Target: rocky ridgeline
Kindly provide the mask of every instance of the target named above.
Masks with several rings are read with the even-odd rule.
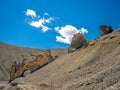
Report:
[[[0,68],[0,69],[4,75],[5,76],[9,78],[6,71],[8,71],[9,74],[9,72],[10,67],[9,69],[8,66],[9,67],[12,65],[10,64],[9,63],[13,63],[13,64],[10,71],[10,79],[13,80],[18,77],[21,76],[26,76],[27,73],[30,73],[51,62],[51,61],[55,59],[56,58],[53,58],[50,51],[45,51],[44,55],[43,53],[42,55],[43,51],[36,50],[35,52],[31,52],[34,51],[30,49],[28,53],[27,50],[28,49],[22,49],[21,47],[21,50],[16,49],[17,47],[8,48],[10,46],[6,45],[7,49],[4,47],[4,44],[1,44],[1,51],[4,51],[0,54],[1,56],[1,60],[4,60],[0,62],[8,61],[8,62],[7,66],[6,65],[6,63],[2,65],[1,63]],[[71,53],[75,51],[80,48],[85,47],[90,46],[95,44],[97,40],[91,41],[87,41],[81,33],[78,33],[74,35],[70,46],[68,49],[68,53]],[[112,27],[105,25],[101,25],[100,28],[100,36],[103,36],[112,32],[113,31]],[[8,54],[9,58],[4,57],[4,54],[6,54],[5,50],[6,51],[7,51],[9,50]],[[5,70],[3,69],[7,67],[8,69],[9,70]],[[54,53],[56,54],[56,50]],[[62,52],[58,52],[63,54]],[[0,75],[0,77],[4,77],[2,76]],[[16,60],[18,63],[15,62]],[[24,59],[28,58],[27,59],[27,60]],[[23,61],[23,62],[20,61],[24,60]],[[16,56],[14,55],[17,54]],[[11,59],[9,60],[6,59]],[[13,61],[11,62],[9,61]],[[15,51],[12,51],[13,50]],[[24,58],[21,58],[22,57]],[[14,61],[14,63],[13,62]]]
[[[90,42],[86,40],[85,40],[84,36],[80,33],[78,33],[74,35],[70,46],[68,49],[68,53],[71,53],[82,47],[86,47],[90,44],[91,46],[91,42]],[[103,25],[101,25],[100,28],[100,36],[103,36],[112,32],[113,30],[111,26]],[[94,40],[93,42],[95,42]]]
[[[70,49],[72,50],[71,47],[75,48],[76,51],[73,53],[71,53],[61,57],[58,57],[58,59],[44,67],[40,70],[38,70],[35,72],[27,76],[28,77],[20,78],[16,79],[12,85],[16,85],[17,82],[18,86],[18,89],[20,86],[20,89],[35,90],[118,90],[120,87],[120,29],[117,29],[111,33],[106,35],[106,33],[101,37],[94,40],[90,41],[85,40],[83,36],[80,33],[75,35],[73,38],[74,42],[72,41]],[[10,89],[3,89],[6,90],[13,90],[16,86],[14,87],[10,87]],[[81,36],[84,42],[80,42],[80,36]],[[76,44],[78,38],[79,42],[79,44]],[[88,46],[85,44],[88,43]]]

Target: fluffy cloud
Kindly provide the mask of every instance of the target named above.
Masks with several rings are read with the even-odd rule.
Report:
[[[84,28],[81,28],[80,31],[82,34],[88,33],[88,30]]]
[[[34,10],[28,9],[27,10],[25,13],[27,16],[31,16],[32,18],[35,17],[36,17],[36,12]]]
[[[26,16],[30,16],[33,18],[31,19],[30,17],[31,22],[30,20],[29,25],[36,28],[40,28],[43,32],[45,32],[49,30],[51,29],[47,26],[47,25],[51,23],[52,20],[53,22],[54,18],[55,17],[49,17],[51,16],[47,13],[45,13],[41,16],[37,15],[35,11],[30,9],[27,9],[25,13]],[[55,27],[54,30],[61,35],[57,36],[56,37],[56,41],[63,43],[70,44],[72,39],[74,35],[75,34],[79,32],[83,34],[88,33],[88,30],[84,28],[78,29],[75,27],[71,25],[66,25],[63,27]]]
[[[37,28],[41,28],[42,31],[45,32],[49,30],[50,28],[47,26],[45,25],[51,23],[52,19],[53,20],[55,19],[53,17],[49,17],[49,15],[50,14],[46,13],[43,14],[48,16],[48,18],[42,17],[36,14],[36,12],[30,9],[26,9],[28,10],[24,13],[28,16],[31,16],[32,18],[32,19],[29,23],[29,25],[34,27]],[[37,18],[39,20],[34,20]]]
[[[30,25],[37,28],[41,28],[43,32],[45,32],[49,30],[50,28],[44,25],[48,23],[49,23],[53,20],[55,19],[51,17],[47,19],[42,18],[37,21],[34,21],[30,22]]]
[[[44,15],[49,16],[49,14],[48,13],[44,13]]]
[[[53,28],[60,34],[60,36],[56,36],[56,41],[68,44],[70,44],[72,39],[74,35],[75,34],[79,32],[83,34],[88,33],[88,30],[84,28],[78,29],[75,27],[71,25],[64,25],[66,26],[59,28],[61,27],[57,27]]]

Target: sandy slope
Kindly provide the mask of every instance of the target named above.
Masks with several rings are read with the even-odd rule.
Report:
[[[116,31],[115,31],[112,33],[104,36],[99,39],[92,41],[89,42],[89,46],[85,48],[84,47],[74,52],[60,57],[51,63],[35,72],[31,74],[26,77],[22,78],[22,77],[15,80],[16,81],[13,81],[18,83],[18,88],[20,84],[21,90],[119,90],[120,88],[120,29]],[[12,88],[11,90],[16,87],[9,87]]]
[[[16,63],[20,63],[24,60],[22,59],[26,59],[26,61],[30,61],[35,59],[37,55],[43,54],[43,51],[38,49],[34,49],[26,48],[18,47],[6,44],[2,42],[0,42],[0,68],[1,66],[0,71],[0,80],[8,80],[9,78],[9,74],[10,68],[13,62],[16,61],[18,62]],[[1,67],[3,70],[7,75],[7,76],[1,71]]]
[[[55,56],[60,57],[67,54],[68,52],[68,50],[63,48],[64,49],[51,49],[52,56],[55,57]]]
[[[0,81],[3,80],[8,80],[9,78],[9,74],[10,68],[13,62],[16,61],[18,62],[16,63],[20,63],[24,60],[22,59],[26,59],[26,63],[27,62],[34,60],[35,60],[36,56],[43,54],[44,51],[43,50],[35,49],[34,49],[19,47],[11,45],[1,42],[0,43]],[[51,52],[53,57],[55,56],[59,57],[63,55],[67,54],[67,49],[52,49]]]

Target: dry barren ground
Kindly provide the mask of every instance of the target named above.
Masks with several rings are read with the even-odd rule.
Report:
[[[74,52],[60,57],[51,63],[35,72],[25,77],[21,77],[15,80],[14,82],[18,83],[18,86],[12,87],[7,87],[11,89],[8,90],[15,90],[13,89],[16,88],[20,87],[22,89],[15,89],[16,90],[120,90],[120,29],[115,31],[110,34],[104,36],[99,39],[93,40],[95,41],[90,41],[88,47],[83,47]]]

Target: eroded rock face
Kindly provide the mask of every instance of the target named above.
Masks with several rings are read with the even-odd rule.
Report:
[[[68,49],[68,53],[69,53],[73,52],[79,48],[84,47],[82,46],[86,45],[86,41],[83,36],[82,34],[78,33],[76,34],[75,34],[72,40],[70,47]]]
[[[22,63],[23,59],[25,63],[28,62],[35,60],[36,56],[41,55],[43,55],[44,51],[43,53],[43,50],[38,49],[34,49],[21,47],[11,45],[1,42],[0,43],[0,81],[8,80],[10,79],[9,75],[10,73],[10,69],[12,65],[15,61],[19,64],[18,66],[20,66],[20,63]]]
[[[113,30],[111,26],[103,25],[101,25],[100,28],[100,35],[103,36],[107,34],[112,32]]]
[[[52,58],[51,51],[50,50],[46,50],[43,55],[38,55],[35,60],[29,62],[18,64],[15,62],[13,64],[10,71],[10,78],[9,82],[10,82],[18,77],[23,76],[25,76],[30,73],[33,72],[47,64],[53,61],[53,56]]]

